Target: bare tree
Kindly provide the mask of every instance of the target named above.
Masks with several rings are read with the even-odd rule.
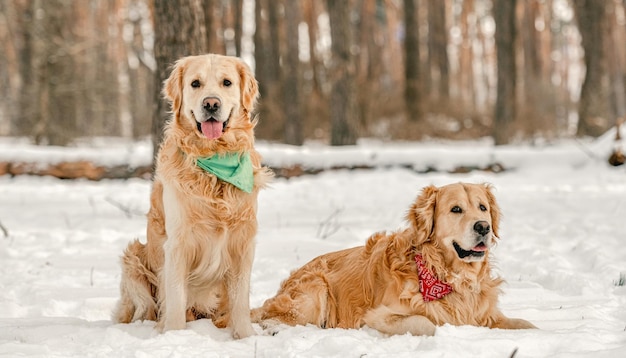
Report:
[[[18,49],[18,60],[19,72],[21,80],[21,87],[19,90],[20,97],[18,99],[19,107],[12,121],[12,127],[16,135],[30,135],[36,123],[36,119],[39,115],[39,101],[32,100],[37,96],[39,84],[35,81],[34,60],[34,26],[29,26],[26,24],[34,24],[35,0],[26,0],[21,7],[16,6],[18,15],[16,18],[16,28],[15,33],[21,45]],[[9,6],[12,4],[5,4]]]
[[[119,41],[114,37],[103,37],[102,31],[112,25],[112,19],[116,19],[116,15],[122,13],[119,2],[98,2],[72,1],[76,14],[72,17],[75,29],[77,45],[89,49],[81,56],[73,55],[76,71],[81,74],[76,78],[76,84],[80,89],[76,106],[76,111],[81,118],[89,118],[91,121],[79,121],[79,132],[91,136],[113,135],[130,137],[132,133],[132,121],[127,115],[121,116],[122,112],[127,110],[128,104],[124,103],[124,109],[120,111],[120,97],[124,102],[129,94],[121,98],[118,74],[123,73],[120,65],[125,59],[120,56],[125,53],[125,46],[123,41]]]
[[[510,138],[511,132],[511,124],[515,120],[516,112],[516,68],[515,64],[516,52],[515,40],[516,36],[516,30],[515,26],[516,20],[515,12],[516,4],[516,0],[496,0],[494,3],[494,18],[496,26],[495,37],[497,57],[497,95],[493,131],[494,140],[496,145],[507,144]]]
[[[269,55],[268,68],[271,74],[272,79],[278,80],[280,76],[280,22],[279,7],[281,4],[281,0],[267,0],[268,4],[267,9],[268,9],[269,27],[269,41],[268,45],[270,49]]]
[[[302,116],[300,108],[300,66],[298,42],[298,27],[301,19],[300,12],[300,1],[292,0],[285,1],[285,18],[287,46],[284,61],[282,68],[283,97],[284,101],[283,106],[285,110],[285,134],[284,139],[287,144],[301,145],[303,143],[302,128]]]
[[[359,7],[358,41],[359,51],[357,59],[357,80],[360,122],[364,126],[376,118],[380,118],[381,113],[386,109],[381,104],[381,100],[385,95],[380,87],[384,77],[383,56],[385,52],[384,46],[386,42],[386,9],[382,6],[377,6],[377,0],[361,0]]]
[[[0,69],[4,69],[4,71],[0,70],[0,81],[4,84],[0,90],[0,135],[9,133],[15,133],[22,135],[19,131],[21,125],[18,115],[19,107],[15,105],[20,100],[19,93],[20,68],[18,59],[20,55],[18,43],[24,32],[15,30],[16,28],[24,30],[21,26],[16,26],[17,21],[24,21],[23,17],[17,15],[17,7],[14,2],[0,2],[0,14],[4,15],[0,20],[0,49]],[[3,123],[2,117],[10,119]]]
[[[167,111],[167,105],[161,94],[161,85],[168,76],[171,63],[184,56],[201,54],[207,52],[206,29],[206,24],[204,16],[204,6],[195,0],[154,0],[154,17],[155,39],[154,52],[156,63],[154,101],[155,105],[153,113],[152,136],[154,154],[155,158],[163,136],[163,130],[165,123],[169,118]]]
[[[312,73],[311,80],[312,93],[314,97],[322,97],[322,83],[320,72],[323,72],[323,65],[318,52],[316,49],[316,45],[318,41],[318,31],[319,33],[318,18],[320,12],[321,12],[320,8],[323,7],[323,3],[314,1],[305,1],[303,4],[303,16],[308,26],[309,49],[310,59],[310,68]]]
[[[462,43],[460,47],[459,62],[459,75],[452,78],[453,85],[456,85],[462,101],[461,105],[466,106],[472,110],[476,108],[475,98],[473,95],[472,87],[475,80],[472,65],[474,55],[472,49],[472,39],[470,36],[470,29],[473,29],[474,23],[470,23],[469,19],[474,17],[470,16],[474,13],[474,0],[463,1],[460,16],[460,30],[462,37]]]
[[[259,88],[260,96],[262,100],[261,107],[264,107],[263,102],[268,93],[267,88],[269,76],[270,75],[267,70],[269,67],[267,63],[270,56],[269,51],[269,42],[267,26],[267,22],[264,21],[263,14],[266,8],[266,4],[264,0],[255,0],[255,26],[256,26],[253,38],[255,49],[254,48],[255,66],[255,76],[259,83]]]
[[[517,122],[515,126],[518,135],[534,136],[540,134],[558,133],[558,123],[556,103],[557,87],[553,85],[549,66],[554,62],[549,59],[551,54],[550,47],[551,26],[544,26],[551,21],[546,18],[546,14],[550,9],[551,5],[541,0],[527,0],[519,3],[517,12],[519,19],[519,23],[517,46],[518,51],[523,59],[523,64],[518,64],[518,99]]]
[[[279,10],[280,0],[255,0],[255,21],[256,27],[254,35],[255,53],[255,74],[259,83],[260,103],[258,109],[261,119],[256,131],[257,135],[275,139],[284,139],[283,119],[284,114],[281,105],[282,101],[280,81],[280,28]]]
[[[623,31],[620,37],[621,28],[618,18],[618,11],[621,4],[614,2],[608,2],[608,8],[609,16],[607,36],[607,41],[605,41],[605,47],[607,50],[608,69],[610,100],[610,106],[613,118],[619,118],[626,116],[626,58],[623,46],[616,46],[616,44],[624,43],[625,37]]]
[[[585,77],[581,91],[578,110],[579,118],[577,135],[582,136],[588,135],[593,136],[598,136],[604,133],[609,127],[610,108],[608,99],[609,95],[605,46],[606,20],[605,12],[606,2],[594,0],[574,0],[573,2],[584,51],[584,59],[586,70]]]
[[[404,0],[404,14],[405,36],[404,42],[405,58],[405,100],[410,121],[420,122],[422,118],[420,75],[420,64],[419,35],[418,13],[417,0]]]
[[[40,144],[67,145],[76,135],[77,122],[75,102],[78,90],[75,86],[75,67],[74,60],[71,54],[71,48],[74,44],[74,35],[70,24],[66,19],[72,16],[72,3],[61,0],[40,1],[35,0],[35,9],[39,9],[39,15],[35,17],[34,23],[33,58],[32,69],[35,76],[36,88],[34,96],[27,100],[37,103],[36,122],[33,130],[35,141]]]
[[[356,99],[356,66],[354,56],[352,52],[354,43],[353,32],[353,26],[350,15],[350,1],[338,0],[328,0],[327,3],[331,30],[332,46],[331,44],[332,62],[330,69],[330,80],[332,87],[330,99],[331,135],[331,145],[351,145],[356,143],[357,133],[358,113]]]
[[[206,39],[207,43],[206,46],[207,52],[223,54],[225,53],[224,43],[219,38],[218,34],[221,27],[220,22],[220,17],[215,15],[221,5],[221,0],[202,0],[202,5],[204,14],[204,25],[206,33]]]
[[[128,4],[128,16],[119,21],[118,41],[125,44],[124,51],[118,51],[118,56],[123,56],[118,63],[120,70],[118,77],[122,77],[120,88],[120,107],[124,108],[122,104],[126,101],[128,106],[128,113],[132,119],[132,138],[137,138],[151,134],[153,93],[161,86],[159,82],[155,87],[154,79],[155,64],[152,50],[146,47],[147,39],[153,32],[152,19],[147,4],[142,0],[131,0]],[[132,38],[124,37],[124,28],[128,28],[132,26]],[[123,75],[127,77],[128,84],[125,86]]]
[[[234,22],[233,27],[234,25],[234,40],[235,44],[236,56],[241,56],[242,52],[241,45],[242,47],[243,21],[243,0],[232,0]]]
[[[428,61],[431,80],[433,74],[436,74],[436,81],[432,81],[436,87],[430,89],[431,93],[435,93],[437,98],[446,101],[449,95],[449,62],[447,50],[448,42],[448,32],[446,26],[446,1],[438,0],[428,0]]]

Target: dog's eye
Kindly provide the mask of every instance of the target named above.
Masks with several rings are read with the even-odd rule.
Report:
[[[464,211],[458,206],[454,206],[451,210],[451,212],[456,213],[461,213]]]
[[[200,81],[198,80],[194,80],[193,82],[192,80],[191,86],[195,88],[201,87],[200,86]]]
[[[480,210],[483,211],[487,211],[487,208],[482,204],[480,204],[479,207]]]
[[[223,80],[223,85],[226,87],[230,87],[232,83],[230,80],[226,79]]]

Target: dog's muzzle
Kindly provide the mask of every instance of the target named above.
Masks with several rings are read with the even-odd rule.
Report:
[[[476,235],[476,243],[474,247],[469,250],[462,248],[457,242],[453,242],[453,246],[457,254],[460,259],[472,258],[477,259],[481,259],[485,256],[485,252],[489,249],[488,243],[489,237],[491,230],[489,223],[486,221],[481,220],[476,222],[473,227],[474,232]]]
[[[207,97],[203,99],[201,112],[202,116],[199,118],[192,110],[192,113],[196,122],[197,129],[202,135],[208,139],[218,139],[226,131],[230,118],[230,112],[228,118],[224,121],[222,121],[222,101],[217,97]]]
[[[485,245],[484,240],[480,242],[470,250],[466,250],[462,248],[455,242],[453,242],[453,246],[457,254],[460,259],[471,258],[482,259],[485,255],[485,253],[488,248],[486,244]]]

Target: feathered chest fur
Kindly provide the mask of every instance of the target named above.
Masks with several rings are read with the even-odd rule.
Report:
[[[198,217],[194,222],[203,222],[202,218],[206,219],[211,222],[221,222],[225,225],[230,225],[233,221],[250,220],[255,219],[256,201],[258,190],[256,182],[260,172],[259,168],[254,168],[255,187],[252,193],[247,193],[207,172],[195,165],[195,159],[177,150],[177,153],[162,153],[160,161],[167,160],[169,164],[162,169],[157,166],[157,179],[162,181],[165,187],[172,191],[174,195],[173,199],[177,200],[180,204],[179,209],[183,211],[185,216]]]

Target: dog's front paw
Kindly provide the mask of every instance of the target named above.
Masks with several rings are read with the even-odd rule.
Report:
[[[247,325],[247,326],[240,327],[237,329],[233,329],[233,337],[236,339],[241,339],[246,338],[250,336],[256,335],[256,332],[251,325]]]
[[[265,335],[274,336],[276,335],[287,326],[279,320],[277,319],[267,319],[260,322],[259,323],[260,327],[262,328]]]
[[[186,328],[186,323],[184,318],[183,316],[183,320],[162,319],[157,323],[156,328],[160,333],[164,333],[168,331],[177,330],[182,330]]]
[[[493,324],[489,326],[490,328],[509,329],[538,329],[535,325],[530,322],[523,319],[511,318],[501,316],[499,320],[495,320]]]

